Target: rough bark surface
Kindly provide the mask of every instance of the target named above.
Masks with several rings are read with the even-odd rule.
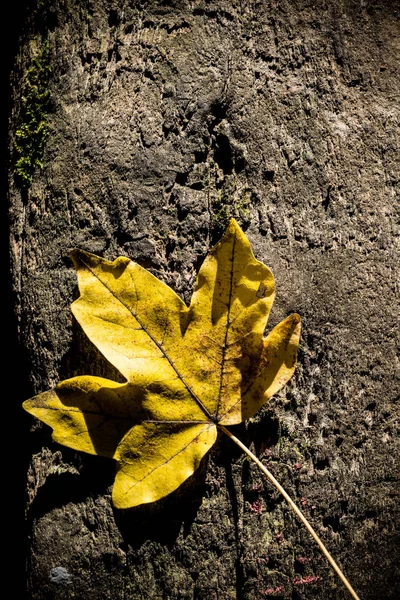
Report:
[[[68,308],[77,295],[76,277],[68,254],[74,246],[111,258],[125,254],[153,272],[189,301],[199,264],[233,215],[247,232],[257,257],[273,269],[277,282],[277,298],[269,327],[293,311],[301,313],[303,328],[299,365],[294,380],[246,425],[235,428],[235,434],[254,449],[305,512],[364,600],[395,599],[399,588],[396,527],[399,511],[396,447],[396,345],[399,328],[397,300],[399,202],[399,8],[394,2],[316,1],[183,1],[42,0],[30,9],[13,72],[13,107],[10,130],[10,189],[11,265],[19,341],[29,382],[23,393],[34,395],[78,373],[117,376],[84,337]],[[221,439],[196,475],[178,491],[156,505],[125,511],[114,510],[110,499],[114,462],[80,454],[53,444],[49,429],[28,418],[22,435],[30,463],[27,480],[28,597],[34,600],[99,599],[228,600],[348,598],[346,591],[304,529],[272,487],[228,439]],[[31,141],[45,149],[26,162],[28,182],[13,174],[26,149],[13,148],[28,116],[27,92],[33,69],[42,69],[42,120],[49,133]]]

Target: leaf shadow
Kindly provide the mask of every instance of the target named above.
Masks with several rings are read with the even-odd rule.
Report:
[[[74,317],[72,320],[72,333],[70,346],[68,350],[62,358],[59,373],[59,382],[80,375],[101,377],[115,381],[119,383],[126,383],[125,379],[114,366],[110,363],[106,359],[92,342],[88,338]]]
[[[235,566],[236,596],[237,600],[242,600],[243,596],[242,592],[245,581],[245,576],[243,564],[243,555],[244,551],[241,539],[239,526],[240,516],[239,501],[233,473],[232,465],[242,456],[242,451],[228,439],[226,435],[221,434],[218,440],[215,448],[214,457],[215,462],[223,467],[225,471],[226,486],[231,506],[234,529],[235,545],[236,549]],[[243,423],[236,426],[229,427],[233,433],[241,438],[246,437],[246,430]]]
[[[42,484],[40,484],[26,512],[26,519],[28,526],[52,511],[64,507],[70,503],[82,503],[89,497],[101,496],[110,491],[115,475],[115,462],[111,459],[80,453],[59,445],[51,440],[49,434],[41,431],[36,435],[32,436],[36,439],[32,453],[39,452],[41,448],[49,448],[51,457],[48,467],[48,472]]]
[[[38,489],[26,512],[26,524],[28,532],[35,522],[54,510],[62,508],[71,503],[77,504],[84,503],[87,499],[110,495],[115,476],[115,461],[103,457],[76,452],[52,441],[48,430],[41,427],[32,437],[32,454],[39,452],[44,447],[49,449],[51,458],[49,473]],[[179,535],[187,536],[196,517],[206,490],[205,477],[209,458],[206,454],[196,472],[174,492],[156,502],[125,510],[120,510],[112,507],[115,523],[123,539],[123,543],[136,551],[147,541],[154,541],[169,547],[175,543]]]
[[[134,550],[138,549],[147,541],[154,541],[170,547],[174,544],[181,532],[184,536],[187,536],[200,508],[206,490],[205,477],[209,458],[207,454],[202,460],[198,469],[176,490],[167,496],[155,502],[124,510],[113,508],[115,522],[123,538],[125,544]]]

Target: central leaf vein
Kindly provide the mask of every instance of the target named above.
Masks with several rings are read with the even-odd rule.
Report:
[[[236,245],[236,232],[233,237],[231,257],[230,278],[229,286],[230,284],[227,306],[228,310],[227,311],[224,340],[222,348],[222,354],[220,374],[218,391],[218,395],[216,417],[216,422],[220,421],[219,420],[219,413],[221,401],[223,385],[224,371],[225,366],[228,340],[229,329],[231,324],[230,319],[231,306],[233,289],[234,269],[235,243]]]

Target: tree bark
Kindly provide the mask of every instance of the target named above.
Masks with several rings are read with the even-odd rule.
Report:
[[[399,182],[399,9],[394,2],[314,1],[227,1],[39,0],[27,10],[13,70],[10,130],[9,211],[13,313],[16,318],[21,370],[16,402],[52,387],[59,381],[82,373],[119,378],[81,332],[68,307],[79,293],[69,253],[76,246],[111,259],[124,254],[150,270],[189,302],[199,266],[233,215],[251,240],[256,257],[271,267],[277,281],[277,296],[268,329],[293,311],[301,314],[303,327],[298,369],[292,381],[245,425],[232,428],[236,436],[251,447],[298,503],[363,600],[395,599],[399,589],[396,523],[399,513],[395,399],[399,391],[396,368],[398,268]],[[221,438],[196,474],[176,492],[156,504],[119,512],[110,504],[115,462],[74,452],[52,442],[50,430],[17,411],[13,427],[24,446],[19,464],[26,476],[27,596],[34,600],[95,599],[226,600],[349,598],[347,593],[308,534],[278,494],[230,440]]]

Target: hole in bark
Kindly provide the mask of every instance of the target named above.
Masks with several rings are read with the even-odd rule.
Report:
[[[241,155],[239,155],[235,157],[235,161],[234,168],[236,173],[240,173],[244,169],[245,165],[245,161],[244,156],[240,154]]]
[[[372,510],[369,510],[365,512],[365,518],[370,519],[376,520],[377,518],[377,512]]]
[[[186,185],[186,184],[188,177],[188,173],[178,173],[176,174],[176,178],[175,180],[178,185],[182,185],[182,186]]]
[[[315,464],[315,468],[319,471],[323,471],[323,470],[328,468],[330,463],[328,458],[322,458],[321,460],[317,460],[317,461]]]
[[[110,9],[108,20],[108,24],[110,27],[117,26],[119,23],[119,18],[118,13],[117,11],[112,9],[111,11]]]
[[[233,164],[232,149],[229,140],[227,136],[222,134],[218,134],[216,138],[214,156],[215,161],[225,174],[232,174]]]
[[[180,222],[184,220],[187,216],[189,212],[189,208],[187,206],[183,206],[179,204],[178,203],[177,209],[177,213],[178,219]]]
[[[326,527],[331,527],[331,528],[336,534],[339,530],[340,526],[340,518],[337,514],[333,516],[325,517],[323,520],[323,526]]]
[[[315,424],[317,420],[317,415],[313,413],[310,413],[308,416],[308,422],[311,426]]]
[[[198,181],[193,183],[188,186],[192,189],[196,190],[200,190],[204,189],[204,185],[202,181]]]
[[[278,570],[280,566],[280,564],[277,560],[273,558],[269,558],[267,563],[269,571]]]
[[[152,71],[151,70],[146,68],[143,73],[143,75],[147,78],[148,78],[153,81],[155,81],[155,77]]]
[[[326,195],[322,203],[324,209],[326,210],[329,208],[331,197],[332,186],[329,185],[327,190]]]
[[[218,101],[216,101],[212,103],[211,108],[211,113],[215,118],[217,122],[221,121],[226,117],[227,113],[227,106],[224,102]],[[214,128],[216,124],[215,122],[214,126]]]
[[[120,246],[124,246],[124,245],[132,240],[132,238],[131,234],[125,231],[120,230],[116,229],[115,233],[117,241]]]
[[[366,410],[371,411],[375,410],[376,406],[376,402],[372,402],[366,406],[365,409]]]
[[[173,238],[169,238],[166,244],[165,248],[165,252],[166,258],[170,258],[169,257],[175,248],[176,246],[175,240]]]
[[[265,170],[263,176],[264,176],[264,180],[269,182],[273,182],[274,177],[275,175],[275,171],[271,170]]]
[[[316,462],[315,465],[315,469],[319,470],[323,470],[329,467],[330,463],[328,458],[324,458],[326,459],[321,459]]]
[[[304,563],[296,559],[294,563],[294,569],[295,573],[302,574],[304,573],[305,567]]]
[[[195,151],[194,153],[194,157],[195,163],[200,163],[205,162],[207,155],[207,151]]]

